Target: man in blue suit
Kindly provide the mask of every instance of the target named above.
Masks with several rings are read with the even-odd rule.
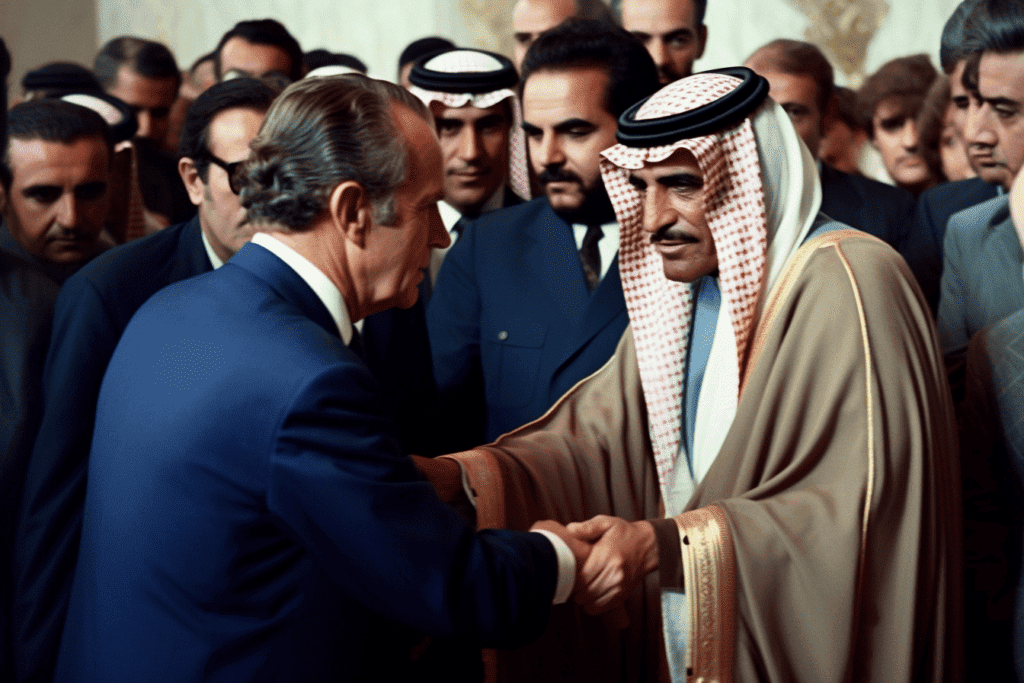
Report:
[[[801,41],[778,38],[759,48],[746,60],[745,65],[766,78],[770,86],[770,95],[789,115],[798,133],[817,160],[824,129],[824,116],[834,92],[834,75],[832,67],[817,46]],[[830,218],[874,235],[898,249],[905,238],[913,217],[914,197],[910,192],[860,175],[849,174],[834,168],[819,160],[818,165],[822,191],[821,211]]]
[[[410,670],[388,622],[398,622],[434,635],[465,635],[493,645],[519,645],[543,631],[552,602],[567,599],[588,549],[551,521],[540,534],[492,530],[475,533],[434,491],[398,446],[396,426],[386,417],[385,399],[361,359],[353,322],[391,305],[412,306],[431,249],[448,243],[435,205],[442,195],[441,153],[425,107],[403,88],[363,77],[312,78],[292,85],[270,109],[243,172],[242,200],[259,232],[224,268],[165,288],[140,308],[121,338],[101,387],[90,461],[80,555],[56,673],[56,680],[298,680],[400,680]]]
[[[59,296],[44,380],[45,403],[41,427],[28,467],[23,496],[15,565],[16,587],[15,622],[19,680],[47,680],[52,677],[78,549],[87,464],[100,382],[119,339],[134,312],[153,294],[169,284],[203,273],[225,262],[253,234],[224,167],[246,159],[249,144],[276,94],[271,88],[253,79],[236,79],[209,89],[193,103],[183,131],[179,169],[192,200],[199,209],[196,218],[117,248],[90,263],[65,284]]]
[[[572,19],[543,34],[532,44],[522,65],[523,118],[532,164],[546,196],[469,221],[440,272],[427,314],[435,377],[441,394],[444,417],[439,423],[448,451],[476,445],[537,418],[577,382],[600,368],[609,359],[628,321],[617,267],[618,225],[599,173],[599,152],[615,143],[616,119],[627,108],[658,88],[657,71],[644,47],[620,28],[592,20]]]

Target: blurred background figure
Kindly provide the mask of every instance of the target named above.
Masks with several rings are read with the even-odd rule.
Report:
[[[214,52],[214,71],[219,81],[242,76],[259,78],[280,90],[288,84],[302,78],[304,74],[302,50],[298,42],[279,21],[271,19],[240,21],[221,38]]]
[[[521,69],[522,62],[529,47],[541,33],[560,24],[570,17],[599,20],[618,26],[618,22],[607,5],[600,0],[519,0],[513,10],[512,25],[515,47],[513,60],[518,71]]]
[[[870,138],[868,125],[862,114],[854,91],[846,87],[836,86],[824,117],[822,138],[819,148],[819,158],[829,165],[843,172],[853,174],[864,174],[860,166],[863,151]]]
[[[329,66],[345,68],[347,73],[360,73],[366,75],[368,71],[367,65],[361,60],[353,55],[345,53],[334,53],[325,49],[319,48],[305,53],[303,58],[304,68],[307,74],[321,68]],[[339,70],[338,74],[346,73]]]
[[[93,72],[87,68],[78,64],[65,62],[55,62],[27,72],[21,82],[23,92],[21,101],[28,101],[47,97],[58,98],[66,94],[79,93],[102,93],[103,89],[99,81]]]
[[[916,126],[916,119],[929,88],[938,75],[927,55],[922,54],[894,59],[884,65],[867,79],[858,92],[858,97],[865,119],[869,121],[869,131],[872,142],[880,154],[887,172],[897,186],[919,194],[941,180],[930,169],[922,153]]]
[[[440,37],[432,36],[416,40],[411,43],[401,52],[398,62],[398,83],[406,88],[410,87],[409,75],[415,62],[422,58],[438,54],[456,47],[450,40]]]
[[[948,76],[942,75],[937,78],[928,92],[918,116],[916,125],[923,155],[933,174],[939,176],[942,181],[953,181],[976,177],[975,173],[969,162],[964,141],[955,123],[957,108],[951,97],[950,80]]]
[[[640,40],[651,55],[658,69],[660,83],[664,85],[693,73],[693,62],[704,54],[708,32],[704,20],[707,0],[622,0],[621,7],[622,26]]]

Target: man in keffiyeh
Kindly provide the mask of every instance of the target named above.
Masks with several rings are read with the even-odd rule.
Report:
[[[475,451],[455,455],[475,494],[479,525],[519,528],[547,515],[568,523],[578,535],[598,541],[584,569],[591,611],[614,609],[595,617],[574,608],[553,615],[548,638],[519,652],[497,654],[496,671],[512,680],[857,681],[958,680],[961,676],[958,468],[950,398],[929,310],[905,263],[882,242],[820,215],[820,188],[813,159],[762,78],[745,68],[693,75],[669,85],[619,118],[618,145],[603,151],[602,173],[621,225],[620,268],[631,323],[610,363],[572,389],[543,417]]]
[[[437,205],[454,244],[461,232],[460,220],[521,203],[530,197],[525,141],[518,99],[514,91],[519,79],[513,64],[503,56],[475,49],[454,49],[423,60],[414,65],[410,74],[411,91],[427,104],[434,117],[444,160],[445,199]],[[435,281],[448,248],[433,252],[430,268],[431,282]]]

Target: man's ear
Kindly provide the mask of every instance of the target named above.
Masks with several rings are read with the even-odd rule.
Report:
[[[180,157],[178,164],[178,171],[188,193],[190,200],[195,206],[199,206],[203,200],[205,192],[204,183],[199,174],[193,159],[188,157]]]
[[[328,204],[328,208],[331,220],[336,229],[344,235],[351,242],[361,248],[365,246],[367,235],[373,224],[373,208],[362,185],[355,181],[348,180],[341,183],[332,190]]]
[[[707,44],[708,30],[706,24],[702,24],[698,27],[697,31],[700,43],[699,48],[696,53],[694,59],[695,61],[703,56]]]

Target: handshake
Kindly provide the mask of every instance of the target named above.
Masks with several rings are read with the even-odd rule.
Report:
[[[590,614],[597,614],[620,606],[645,575],[658,567],[658,545],[652,524],[646,521],[629,522],[617,517],[600,515],[584,522],[571,523],[566,526],[550,520],[535,523],[530,530],[544,530],[558,535],[570,548],[576,558],[576,574],[572,598]]]

